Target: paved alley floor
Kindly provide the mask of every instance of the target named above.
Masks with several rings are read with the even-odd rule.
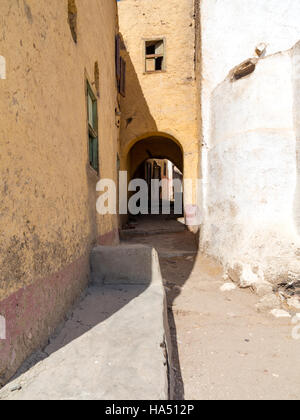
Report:
[[[173,342],[173,362],[176,381],[174,399],[213,400],[219,399],[226,400],[253,399],[257,400],[300,399],[300,341],[292,339],[292,319],[277,319],[268,313],[258,313],[255,306],[259,298],[249,290],[237,289],[231,292],[221,293],[220,288],[224,283],[222,270],[211,260],[202,256],[196,258],[197,244],[196,238],[191,232],[180,231],[167,234],[131,237],[127,242],[148,244],[156,247],[160,256],[161,267],[168,298],[169,316]]]

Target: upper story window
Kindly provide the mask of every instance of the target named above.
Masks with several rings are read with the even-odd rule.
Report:
[[[93,92],[91,86],[87,81],[87,101],[88,123],[88,128],[89,142],[88,146],[89,152],[89,162],[92,168],[99,174],[99,163],[98,140],[98,109],[97,99]]]
[[[146,73],[160,72],[165,70],[165,43],[163,39],[158,40],[145,41],[145,69]]]
[[[116,36],[115,49],[116,71],[117,84],[118,88],[118,92],[124,97],[126,96],[126,62],[122,56],[121,58],[121,51],[120,53],[122,42],[120,35],[119,34]]]

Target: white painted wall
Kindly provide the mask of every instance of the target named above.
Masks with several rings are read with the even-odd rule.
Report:
[[[300,39],[300,0],[201,0],[202,51],[203,55],[203,77],[205,85],[211,91],[224,80],[231,69],[246,59],[255,55],[255,47],[262,42],[267,43],[267,55],[292,48]]]
[[[202,98],[204,140],[203,157],[203,200],[204,224],[202,235],[202,247],[209,253],[222,260],[224,264],[232,266],[236,263],[249,264],[253,267],[261,266],[270,280],[274,281],[278,275],[283,275],[289,270],[300,271],[299,257],[300,207],[297,197],[299,189],[300,164],[296,158],[297,140],[300,136],[300,125],[297,116],[300,112],[295,104],[300,85],[295,82],[294,76],[300,68],[295,58],[295,50],[274,54],[291,48],[300,38],[300,2],[296,0],[282,2],[278,0],[201,0],[202,37],[202,67],[203,71]],[[267,57],[259,61],[255,72],[246,78],[232,83],[229,78],[224,81],[230,70],[246,59],[255,56],[255,46],[262,42],[267,43]]]
[[[296,192],[294,202],[294,216],[296,228],[298,235],[300,235],[300,42],[295,47],[293,51],[292,59],[293,63],[293,80],[294,102],[294,121],[296,140],[296,153],[297,175],[297,179]]]

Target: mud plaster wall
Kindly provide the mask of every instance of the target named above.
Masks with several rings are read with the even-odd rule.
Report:
[[[143,137],[152,136],[159,132],[173,136],[182,146],[184,153],[184,172],[186,178],[197,178],[198,174],[199,150],[197,99],[197,87],[195,79],[195,33],[194,0],[169,0],[165,2],[158,0],[122,0],[118,3],[120,28],[128,54],[126,54],[127,68],[127,96],[122,102],[122,118],[121,135],[122,163],[126,169],[127,161],[127,153],[136,140]],[[165,39],[166,71],[152,74],[145,74],[144,49],[144,39]],[[186,197],[186,202],[195,203],[195,196]]]
[[[116,162],[118,130],[115,124],[115,110],[117,99],[115,76],[115,62],[116,5],[114,1],[82,0],[76,2],[78,15],[77,25],[78,43],[74,44],[68,23],[68,2],[60,0],[43,1],[27,0],[0,1],[0,55],[6,58],[6,80],[0,80],[0,172],[1,182],[0,197],[0,314],[6,316],[7,302],[16,293],[34,284],[46,300],[53,302],[47,309],[53,310],[58,302],[65,309],[85,285],[88,277],[88,256],[91,246],[101,237],[116,231],[118,224],[116,216],[99,217],[95,210],[97,178],[88,165],[87,117],[85,91],[85,73],[93,83],[95,62],[98,61],[100,70],[100,97],[98,101],[100,158],[100,176],[116,179]],[[16,354],[11,370],[31,349],[30,339],[23,336],[20,328],[17,336],[10,340]],[[65,272],[66,279],[70,270],[75,276],[69,276],[69,286],[62,289],[56,284],[57,290],[39,289],[39,283],[57,273]],[[59,320],[57,316],[48,321],[39,319],[33,320],[42,323],[33,342],[38,343],[48,327],[52,327]],[[22,301],[14,305],[19,305],[18,316],[13,310],[9,311],[10,316],[24,317],[22,310],[34,310]],[[21,350],[16,343],[29,341]],[[75,261],[83,262],[74,272]],[[0,341],[0,354],[6,344]],[[37,301],[43,304],[43,299],[38,295]]]

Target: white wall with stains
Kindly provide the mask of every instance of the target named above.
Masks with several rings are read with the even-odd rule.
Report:
[[[275,282],[281,276],[286,276],[288,271],[300,271],[299,253],[300,207],[298,200],[300,170],[296,152],[298,147],[297,138],[300,134],[297,119],[298,108],[295,104],[298,87],[295,76],[299,70],[296,51],[293,47],[300,38],[300,2],[296,0],[281,2],[277,0],[256,1],[236,0],[201,0],[202,40],[202,76],[203,144],[202,164],[203,170],[203,200],[204,222],[202,233],[202,248],[229,266],[249,264],[255,272],[257,266],[262,268],[268,280]],[[259,60],[254,73],[234,83],[228,75],[233,68],[248,58],[255,57],[255,47],[262,42],[267,46],[266,57]]]

